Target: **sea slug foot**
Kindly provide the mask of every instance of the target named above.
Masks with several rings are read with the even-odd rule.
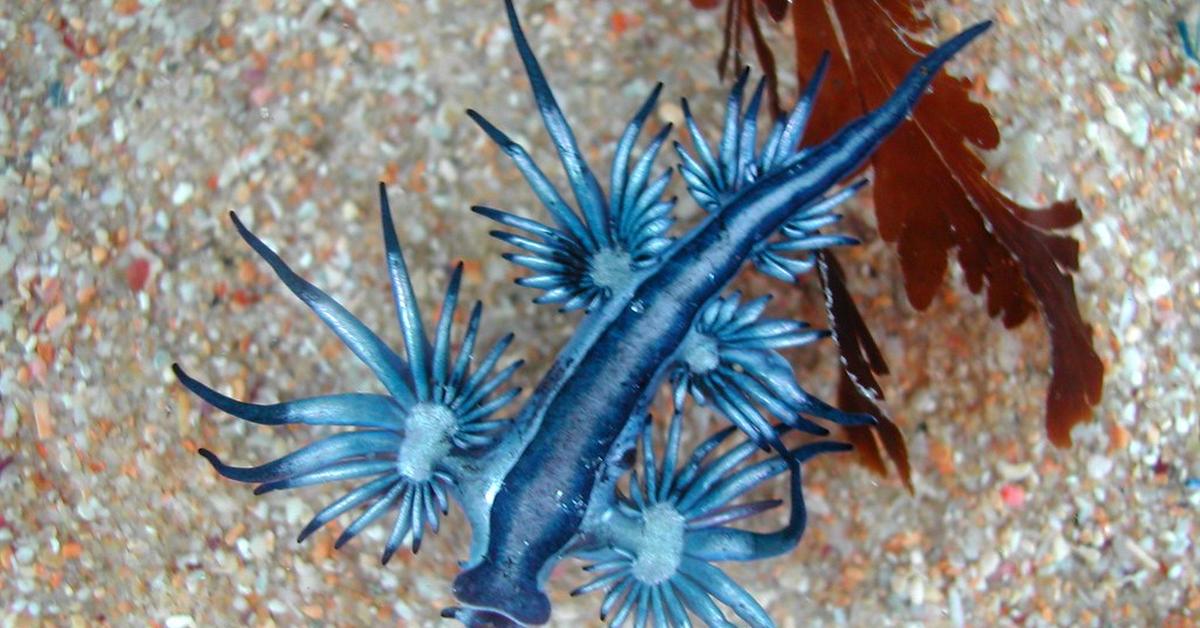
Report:
[[[456,597],[465,604],[477,608],[469,609],[472,613],[479,613],[483,610],[494,611],[487,616],[502,614],[524,624],[543,624],[548,621],[550,614],[550,603],[548,597],[537,587],[532,574],[528,575],[510,573],[487,560],[479,565],[460,574],[455,580],[453,588]]]
[[[469,628],[519,628],[523,625],[501,613],[489,610],[465,607],[452,607],[444,609],[441,613],[442,617],[457,620]]]

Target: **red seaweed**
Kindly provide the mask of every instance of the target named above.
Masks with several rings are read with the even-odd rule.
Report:
[[[1000,141],[999,129],[985,106],[970,100],[970,81],[942,75],[935,80],[933,92],[872,158],[876,214],[882,238],[898,247],[908,301],[919,310],[927,309],[944,281],[951,252],[956,256],[970,291],[985,294],[988,312],[1012,329],[1039,312],[1049,333],[1052,375],[1046,398],[1045,428],[1053,445],[1069,447],[1071,427],[1090,418],[1103,390],[1103,366],[1094,348],[1091,328],[1079,312],[1072,275],[1078,270],[1079,243],[1064,232],[1082,221],[1082,213],[1074,200],[1056,202],[1045,208],[1024,207],[1003,194],[985,178],[985,167],[975,151],[994,149]],[[908,67],[931,48],[908,34],[926,31],[932,23],[920,14],[924,0],[880,0],[873,2],[838,0],[797,0],[791,4],[797,69],[802,73],[815,66],[824,50],[834,51],[826,89],[822,91],[805,141],[811,144],[829,137],[834,131],[883,101]],[[861,351],[875,344],[844,287],[844,276],[838,276],[824,278],[848,381],[860,385],[840,387],[842,404],[861,409],[881,397],[873,375],[887,373],[881,354],[867,360]],[[775,59],[764,42],[752,0],[728,0],[721,67],[726,66],[731,45],[735,64],[740,63],[741,30],[749,30],[769,85],[774,88]],[[883,435],[895,427],[880,414],[879,437],[904,476],[903,440]],[[864,461],[875,470],[883,469],[876,441],[857,435]],[[782,20],[790,4],[759,0],[773,21]],[[692,0],[697,8],[717,8],[719,1]]]

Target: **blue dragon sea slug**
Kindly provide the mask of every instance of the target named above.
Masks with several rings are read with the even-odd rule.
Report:
[[[476,348],[483,308],[476,303],[457,342],[452,322],[458,303],[462,265],[452,272],[436,325],[429,330],[422,319],[382,183],[380,198],[386,261],[405,347],[403,358],[323,291],[304,280],[233,216],[239,234],[375,375],[386,392],[340,394],[262,405],[228,398],[174,367],[181,384],[224,412],[258,424],[336,425],[349,428],[266,464],[247,468],[229,466],[205,449],[199,452],[226,478],[257,484],[256,494],[335,481],[357,481],[353,489],[318,512],[298,536],[301,541],[333,519],[355,511],[335,545],[340,546],[381,518],[391,527],[382,555],[384,564],[406,543],[416,553],[427,530],[436,532],[452,501],[459,503],[473,532],[469,554],[452,586],[461,606],[443,612],[471,626],[544,624],[552,613],[544,588],[552,567],[566,556],[587,560],[596,578],[574,593],[603,592],[600,615],[614,624],[688,626],[690,616],[712,626],[728,626],[727,611],[754,627],[774,625],[762,606],[713,563],[756,560],[785,553],[797,544],[806,526],[800,464],[817,454],[848,449],[843,443],[821,439],[793,448],[783,442],[789,431],[828,436],[817,420],[846,425],[868,423],[871,417],[841,412],[803,391],[779,349],[813,342],[828,334],[797,321],[763,318],[768,297],[749,300],[722,291],[746,263],[790,284],[813,265],[812,251],[854,241],[822,230],[838,222],[833,209],[862,186],[861,180],[839,187],[913,107],[941,66],[989,25],[984,22],[956,36],[918,63],[886,103],[818,146],[799,148],[825,63],[787,116],[758,131],[762,81],[746,101],[747,72],[741,73],[729,96],[721,139],[711,147],[683,102],[692,152],[675,143],[688,193],[708,214],[698,226],[672,237],[674,199],[665,198],[672,170],[656,173],[655,163],[671,129],[663,127],[637,155],[634,148],[661,91],[658,85],[635,114],[617,144],[606,191],[585,161],[508,1],[506,13],[540,113],[568,178],[574,203],[565,198],[522,147],[473,110],[468,113],[514,162],[552,218],[548,224],[483,206],[473,210],[510,230],[492,234],[520,251],[504,256],[533,272],[517,283],[543,292],[535,300],[587,314],[532,393],[508,420],[494,418],[521,394],[506,384],[520,362],[498,368],[511,334],[486,351]],[[789,521],[775,532],[753,532],[729,525],[783,504],[781,500],[744,501],[742,496],[763,481],[787,473]],[[688,453],[679,452],[687,399],[714,408],[732,424]],[[662,447],[655,448],[649,406],[664,385],[673,391],[674,410]]]

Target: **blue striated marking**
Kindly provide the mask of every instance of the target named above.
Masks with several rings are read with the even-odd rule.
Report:
[[[51,106],[56,107],[61,107],[67,104],[67,93],[63,82],[59,80],[55,80],[50,83],[47,92],[47,98]]]
[[[1184,20],[1177,20],[1176,27],[1180,37],[1185,56],[1195,62],[1200,63],[1200,56],[1198,56],[1192,34]],[[1198,22],[1196,31],[1200,33],[1200,22]]]

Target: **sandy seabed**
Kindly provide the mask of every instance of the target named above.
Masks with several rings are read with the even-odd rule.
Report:
[[[330,487],[253,497],[246,486],[222,480],[194,452],[204,445],[236,464],[258,463],[297,448],[321,430],[262,428],[227,417],[186,394],[169,371],[174,360],[225,393],[262,402],[371,387],[367,373],[239,240],[225,215],[232,209],[298,268],[398,347],[399,335],[388,296],[374,196],[377,179],[393,181],[393,203],[420,299],[430,317],[454,260],[466,260],[465,297],[486,302],[485,338],[516,332],[524,386],[536,382],[579,318],[532,305],[472,203],[539,213],[517,172],[462,113],[469,106],[484,112],[559,176],[524,81],[499,2],[226,2],[216,4],[120,0],[109,2],[14,3],[0,10],[0,456],[14,458],[0,475],[0,625],[434,625],[469,537],[458,511],[420,553],[379,566],[384,525],[335,552],[336,523],[299,546],[292,541],[304,522],[339,493]],[[1006,333],[955,275],[926,313],[907,307],[893,250],[876,238],[865,194],[847,224],[867,242],[845,258],[858,297],[893,366],[885,391],[911,447],[915,493],[839,458],[808,466],[809,533],[789,557],[730,569],[783,625],[1192,625],[1200,614],[1198,380],[1200,260],[1196,252],[1199,65],[1184,60],[1174,21],[1197,9],[1181,0],[933,1],[934,40],[978,19],[996,18],[999,26],[955,61],[953,72],[975,78],[1003,131],[1004,146],[987,157],[997,184],[1025,203],[1077,197],[1086,215],[1077,295],[1107,369],[1104,401],[1067,451],[1049,446],[1042,429],[1048,339],[1036,322]],[[687,95],[708,124],[716,121],[725,93],[713,69],[720,44],[720,13],[697,13],[684,2],[561,3],[520,2],[528,33],[585,151],[601,175],[623,123],[658,79],[667,83],[657,118],[678,120],[678,97]],[[595,623],[599,596],[567,597],[582,578],[572,563],[554,577],[555,625]],[[803,383],[817,394],[832,396],[834,349],[828,344],[795,352]],[[811,285],[779,296],[777,308],[821,320]],[[788,32],[771,32],[788,77]],[[710,433],[716,422],[700,412],[691,437]],[[783,286],[754,279],[751,288],[783,293]]]

